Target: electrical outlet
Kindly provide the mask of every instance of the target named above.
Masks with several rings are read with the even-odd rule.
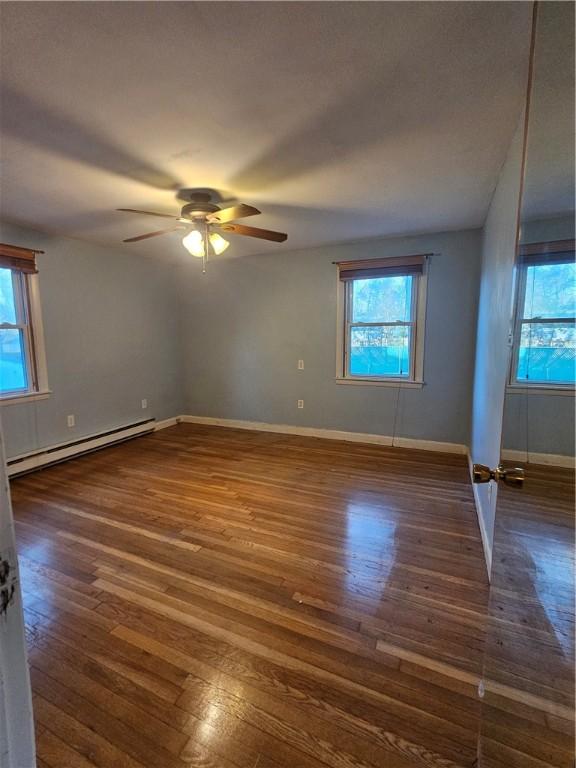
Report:
[[[304,407],[304,402],[303,400],[299,400],[298,399],[297,404],[298,409],[303,409]]]
[[[148,403],[147,399],[142,399],[141,401],[141,405],[142,409],[147,409],[148,405]]]
[[[73,415],[68,415],[67,418],[67,424],[68,428],[71,428],[75,426],[75,416]]]
[[[304,370],[304,360],[300,359],[299,361],[298,359],[298,370]]]

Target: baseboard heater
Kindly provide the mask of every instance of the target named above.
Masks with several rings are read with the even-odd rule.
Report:
[[[104,432],[95,434],[69,442],[40,449],[38,451],[17,456],[7,460],[7,471],[9,477],[14,477],[46,466],[64,461],[118,443],[153,432],[157,421],[153,418],[137,422]]]

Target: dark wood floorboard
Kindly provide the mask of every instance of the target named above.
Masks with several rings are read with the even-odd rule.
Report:
[[[475,765],[480,716],[477,688],[482,671],[488,585],[465,457],[351,443],[183,424],[12,481],[41,765],[53,768],[322,768],[462,768]]]
[[[484,676],[486,691],[483,707],[480,748],[482,768],[574,768],[574,637],[574,470],[529,464],[525,466],[526,482],[522,492],[499,486]]]

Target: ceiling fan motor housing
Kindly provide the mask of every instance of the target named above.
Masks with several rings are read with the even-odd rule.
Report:
[[[220,209],[218,205],[202,200],[196,200],[182,207],[181,212],[181,216],[184,218],[193,219],[197,219],[199,218],[204,219],[207,214],[216,212]]]

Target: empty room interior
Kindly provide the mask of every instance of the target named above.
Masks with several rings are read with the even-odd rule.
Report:
[[[0,3],[0,768],[574,768],[574,478],[576,331],[575,198],[575,5],[571,2],[47,2]]]

